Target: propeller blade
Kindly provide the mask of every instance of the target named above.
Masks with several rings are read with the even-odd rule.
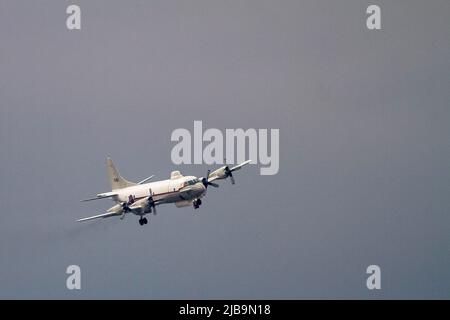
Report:
[[[202,178],[201,181],[205,187],[206,188],[210,185],[215,186],[213,187],[218,187],[218,185],[214,183],[210,182],[209,181],[210,171],[212,171],[208,169],[207,172],[206,178]]]
[[[155,215],[157,214],[155,202],[153,199],[153,194],[151,188],[149,190],[150,195],[148,199],[150,205],[153,213]]]
[[[129,195],[128,201],[122,203],[122,212],[123,214],[121,219],[123,219],[123,218],[126,212],[127,213],[131,211],[131,210],[129,206],[135,202],[135,196],[131,195]]]

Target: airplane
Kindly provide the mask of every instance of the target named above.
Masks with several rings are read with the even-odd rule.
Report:
[[[156,216],[156,206],[169,203],[173,203],[178,207],[183,207],[192,205],[194,209],[198,209],[202,203],[201,198],[205,196],[208,186],[219,187],[214,181],[230,178],[232,184],[235,184],[233,172],[252,162],[249,160],[245,161],[240,164],[230,168],[227,164],[212,172],[208,171],[206,177],[198,178],[194,176],[183,176],[180,171],[172,171],[170,175],[170,179],[152,182],[147,182],[155,176],[153,175],[137,183],[128,181],[122,177],[116,168],[111,158],[107,156],[107,171],[112,190],[111,192],[99,193],[93,198],[81,200],[81,202],[103,199],[111,199],[117,203],[110,208],[105,213],[77,220],[79,222],[116,216],[120,216],[121,221],[129,212],[139,216],[139,224],[142,226],[149,222],[144,216],[151,213]]]

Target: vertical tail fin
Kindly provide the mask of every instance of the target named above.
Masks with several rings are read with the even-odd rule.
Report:
[[[129,181],[128,181],[121,176],[115,167],[113,162],[111,158],[107,156],[107,166],[108,178],[109,178],[112,189],[113,190],[121,189],[124,188],[136,185],[137,184]]]

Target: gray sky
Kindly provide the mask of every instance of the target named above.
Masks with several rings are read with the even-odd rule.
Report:
[[[0,204],[0,298],[403,298],[449,298],[450,148],[450,50],[449,1],[270,1],[266,0],[218,1],[6,1],[0,1]],[[170,133],[177,128],[193,129],[193,120],[202,120],[205,128],[280,128],[280,172],[274,176],[260,176],[256,165],[239,172],[235,187],[226,180],[219,190],[210,190],[200,210],[164,205],[146,227],[140,227],[135,216],[78,224],[75,219],[103,212],[111,204],[108,200],[81,204],[78,200],[108,189],[104,156],[111,155],[125,178],[137,181],[155,173],[162,180],[175,168],[187,174],[204,175],[207,165],[172,165]],[[65,26],[67,5],[77,3],[82,9],[82,31],[68,31]],[[82,291],[67,291],[65,270],[72,263],[82,267]],[[381,5],[382,31],[367,30],[365,8],[372,3]],[[369,291],[366,287],[366,266],[377,263],[382,270],[382,290]]]

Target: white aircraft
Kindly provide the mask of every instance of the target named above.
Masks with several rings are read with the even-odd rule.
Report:
[[[150,213],[156,214],[156,206],[165,203],[174,203],[178,207],[193,205],[194,209],[198,209],[202,203],[201,198],[205,195],[208,186],[219,187],[212,181],[230,178],[232,184],[236,184],[232,172],[240,169],[252,161],[248,160],[234,167],[224,166],[210,173],[209,169],[206,177],[198,178],[194,176],[184,176],[178,171],[171,172],[170,179],[147,183],[153,176],[153,175],[137,183],[130,182],[123,178],[116,169],[110,157],[107,157],[107,169],[112,191],[98,194],[93,198],[82,200],[81,202],[108,198],[114,200],[117,204],[108,209],[106,213],[101,214],[77,220],[78,222],[115,216],[120,216],[122,220],[127,213],[132,213],[140,217],[139,222],[140,225],[147,224],[148,220],[144,216]]]

